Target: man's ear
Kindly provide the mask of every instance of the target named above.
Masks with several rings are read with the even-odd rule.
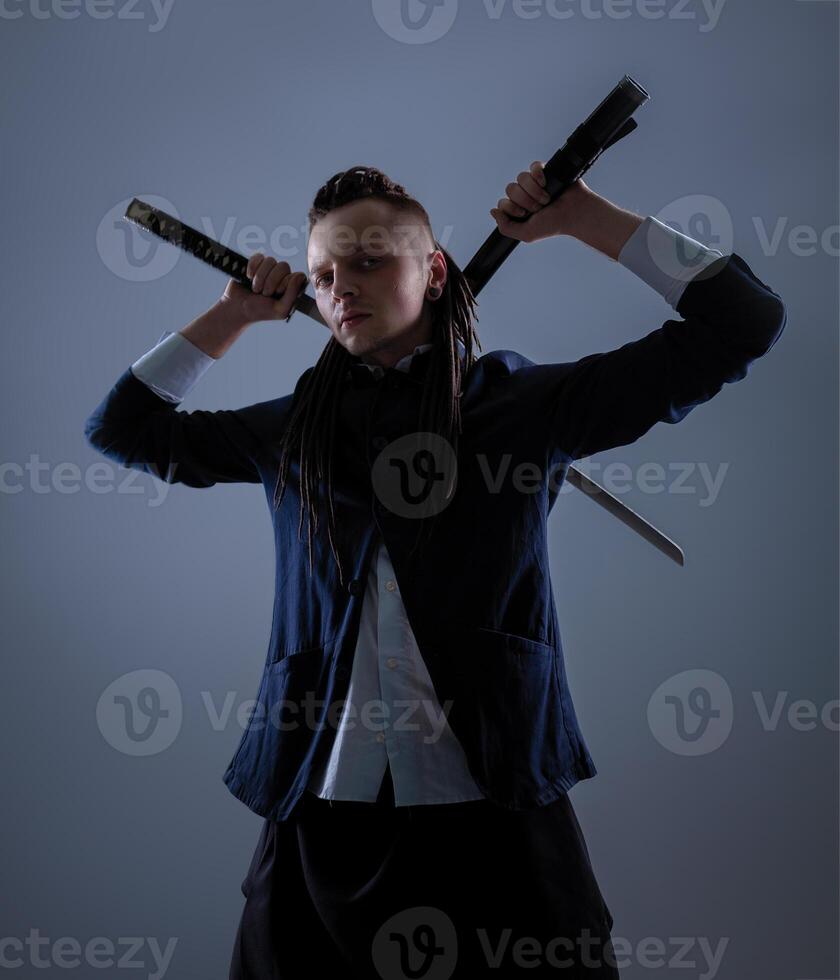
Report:
[[[435,249],[432,258],[432,265],[431,274],[427,286],[437,285],[444,290],[448,276],[446,259],[443,253],[440,249]]]

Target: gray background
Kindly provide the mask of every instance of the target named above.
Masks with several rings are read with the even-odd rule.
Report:
[[[550,520],[551,565],[572,692],[599,774],[571,791],[618,935],[632,944],[623,976],[649,975],[638,945],[648,936],[662,943],[660,974],[777,980],[837,977],[837,713],[804,731],[786,713],[801,698],[821,708],[837,696],[837,234],[809,249],[788,236],[797,225],[821,235],[837,223],[837,2],[727,2],[713,15],[699,3],[666,3],[655,20],[639,0],[611,8],[600,2],[498,7],[463,2],[450,28],[431,41],[400,25],[398,4],[175,2],[165,19],[145,0],[90,9],[8,0],[2,22],[4,419],[3,762],[3,937],[47,936],[41,955],[59,971],[56,939],[107,937],[125,954],[124,937],[178,938],[168,977],[224,977],[243,900],[239,889],[262,823],[220,781],[243,732],[234,715],[213,725],[227,691],[235,708],[255,696],[270,628],[273,558],[268,512],[260,486],[171,487],[111,466],[84,444],[82,422],[123,370],[168,330],[178,330],[218,299],[226,280],[194,259],[120,229],[113,219],[133,196],[166,198],[183,218],[247,252],[242,229],[303,228],[314,192],[335,171],[358,163],[379,166],[426,204],[437,236],[463,266],[494,226],[488,212],[532,159],[546,160],[626,72],[651,92],[638,131],[605,155],[585,178],[592,188],[626,209],[667,217],[708,244],[736,251],[788,304],[788,330],[768,357],[677,426],[658,425],[636,444],[591,458],[589,474],[603,483],[607,462],[624,462],[635,476],[618,495],[686,549],[687,566],[679,568],[575,490],[563,491]],[[673,314],[660,297],[631,273],[575,240],[557,239],[519,248],[480,298],[482,349],[512,348],[539,362],[571,360],[643,336]],[[259,323],[206,375],[182,408],[231,408],[288,393],[328,340],[324,329],[299,314],[289,323]],[[168,748],[138,757],[97,705],[104,690],[127,673],[145,668],[170,674],[182,702],[180,727]],[[685,755],[656,691],[691,669],[713,672],[723,716],[697,755]],[[728,942],[716,974],[704,967],[700,939]],[[660,463],[667,475],[654,494],[636,479],[643,463]],[[698,466],[728,467],[716,497],[705,491]],[[135,955],[131,976],[153,975],[146,944]],[[300,231],[286,260],[305,269],[305,235]],[[784,709],[776,725],[761,718],[779,696]],[[679,493],[673,465],[693,466]],[[102,976],[86,958],[74,976]],[[676,937],[693,937],[680,966]],[[29,952],[16,976],[36,975]],[[452,0],[432,15],[456,13]]]

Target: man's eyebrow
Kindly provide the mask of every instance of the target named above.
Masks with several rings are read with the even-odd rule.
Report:
[[[318,257],[316,261],[312,266],[312,271],[310,276],[315,275],[321,268],[327,260],[322,257]],[[358,244],[351,248],[350,248],[347,254],[354,255],[365,250],[363,245]]]

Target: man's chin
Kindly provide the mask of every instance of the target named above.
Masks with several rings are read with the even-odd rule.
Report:
[[[350,335],[341,337],[339,342],[351,353],[358,356],[359,355],[376,351],[383,347],[385,343],[382,338],[357,331]]]

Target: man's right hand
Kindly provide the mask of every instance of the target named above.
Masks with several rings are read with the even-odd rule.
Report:
[[[288,262],[282,262],[258,252],[249,257],[246,274],[252,282],[252,289],[244,287],[231,278],[220,301],[231,304],[230,309],[235,319],[245,324],[267,320],[288,319],[297,296],[303,291],[308,279],[305,272],[291,272]],[[284,294],[280,299],[271,298],[275,292]]]

